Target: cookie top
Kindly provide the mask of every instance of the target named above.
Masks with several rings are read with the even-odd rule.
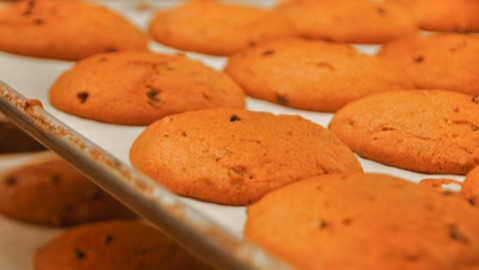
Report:
[[[260,41],[294,36],[295,34],[290,26],[283,17],[273,12],[261,9],[257,7],[222,3],[213,1],[194,1],[166,11],[159,11],[150,22],[149,31],[152,37],[158,42],[178,49],[214,55],[229,55],[243,48],[254,45]]]
[[[133,125],[145,125],[167,115],[185,111],[216,107],[244,108],[245,104],[245,95],[242,89],[231,79],[226,75],[206,66],[199,62],[191,60],[181,55],[168,55],[149,52],[117,52],[100,54],[90,57],[79,62],[60,76],[50,90],[49,96],[51,104],[63,111],[82,117],[110,123]]]
[[[246,238],[301,269],[469,269],[476,269],[479,265],[479,211],[458,196],[446,196],[441,192],[387,175],[358,173],[356,174],[337,174],[320,176],[293,183],[268,194],[247,209],[248,216],[245,227]]]
[[[210,109],[179,114],[163,118],[146,128],[133,144],[130,150],[130,161],[135,168],[159,182],[177,194],[215,203],[234,205],[244,205],[255,201],[268,192],[283,185],[309,176],[322,174],[361,171],[361,166],[353,153],[328,130],[299,116],[277,115],[264,112],[254,112],[236,109]]]
[[[456,32],[479,32],[479,2],[475,0],[398,0],[387,0],[401,4],[408,8],[414,15],[419,22],[420,29],[433,31]]]
[[[23,164],[3,174],[0,179],[0,213],[22,221],[53,226],[67,226],[108,219],[131,219],[137,216],[65,162],[56,156],[52,156],[29,163]]]
[[[330,129],[354,151],[367,158],[392,166],[425,173],[444,174],[465,174],[479,163],[479,97],[450,91],[430,90],[418,90],[414,91],[399,91],[374,95],[351,103],[344,107],[335,114],[330,124]]]
[[[417,30],[417,22],[412,14],[406,8],[401,5],[386,1],[360,0],[344,0],[340,1],[291,1],[280,4],[277,9],[291,24],[298,33],[304,38],[317,39],[340,42],[370,44],[381,43],[405,36],[414,34]]]
[[[36,270],[52,270],[69,269],[73,270],[88,269],[117,270],[130,270],[135,269],[150,270],[190,269],[212,269],[204,264],[194,257],[178,244],[154,227],[140,222],[110,221],[83,225],[67,231],[49,242],[37,251],[34,258],[34,265]]]
[[[350,101],[379,92],[413,88],[413,83],[404,73],[401,68],[384,60],[361,54],[348,45],[296,39],[288,39],[279,41],[267,42],[240,52],[230,57],[224,71],[238,82],[250,96],[291,107],[310,110],[331,112],[335,111]]]
[[[44,0],[39,1],[27,0],[9,4],[0,9],[0,50],[12,53],[29,56],[67,60],[78,60],[97,53],[127,50],[147,50],[147,37],[126,19],[106,7],[82,1]]]
[[[379,56],[403,68],[414,81],[417,88],[430,89],[445,89],[462,92],[468,94],[479,95],[479,35],[452,34],[439,34],[406,38],[385,44],[380,51]]]

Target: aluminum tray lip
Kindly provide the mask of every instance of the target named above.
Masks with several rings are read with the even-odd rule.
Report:
[[[6,115],[10,120],[34,138],[77,168],[94,182],[142,216],[178,241],[190,250],[220,269],[292,269],[291,267],[252,244],[235,236],[205,216],[180,201],[178,196],[167,190],[150,178],[138,172],[128,165],[115,158],[100,147],[84,137],[43,109],[41,102],[35,99],[28,99],[7,84],[0,80],[0,111]]]

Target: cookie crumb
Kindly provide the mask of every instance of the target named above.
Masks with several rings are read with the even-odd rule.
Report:
[[[279,104],[286,105],[287,105],[289,101],[288,101],[287,97],[279,94],[276,95],[276,100]]]
[[[267,50],[263,52],[262,51],[261,56],[269,56],[274,55],[275,51],[274,53],[274,50]]]

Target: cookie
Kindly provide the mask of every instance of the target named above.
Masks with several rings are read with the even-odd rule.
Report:
[[[11,53],[35,57],[59,59],[64,60],[78,60],[97,53],[128,50],[147,50],[147,36],[139,30],[135,26],[120,15],[105,7],[83,1],[45,0],[38,1],[28,0],[9,4],[0,9],[0,50]]]
[[[479,95],[479,36],[472,35],[456,34],[451,33],[412,37],[399,40],[385,44],[380,51],[379,56],[403,68],[414,81],[417,88],[430,89],[447,89],[473,95]]]
[[[192,255],[163,233],[151,226],[140,222],[113,221],[82,225],[65,232],[42,247],[36,253],[34,259],[34,266],[36,270],[46,270],[69,269],[73,270],[88,269],[117,270],[125,270],[140,269],[144,270],[196,269],[212,269]]]
[[[413,88],[413,83],[402,70],[391,63],[371,56],[360,54],[348,45],[296,39],[290,39],[265,43],[240,52],[230,57],[224,71],[240,84],[249,96],[295,108],[318,111],[333,112],[353,100],[379,92]]]
[[[450,32],[479,32],[479,2],[475,0],[398,0],[387,0],[391,2],[395,2],[403,5],[410,9],[419,22],[420,28],[424,30]]]
[[[15,219],[27,222],[55,226],[67,226],[96,221],[111,219],[131,219],[137,216],[106,193],[64,161],[57,157],[53,156],[34,162],[24,164],[5,173],[0,179],[0,213]]]
[[[158,42],[181,50],[192,51],[213,55],[229,55],[245,47],[252,46],[261,41],[295,36],[293,30],[283,17],[273,12],[261,9],[257,7],[223,3],[211,1],[194,1],[169,10],[158,12],[151,21],[149,25],[149,34]]]
[[[147,127],[134,142],[130,150],[130,161],[135,168],[154,179],[177,194],[206,201],[231,205],[244,205],[255,201],[268,192],[289,183],[309,176],[323,174],[362,171],[361,166],[353,153],[328,130],[299,116],[279,115],[263,112],[254,112],[237,109],[210,109],[200,111],[188,112],[163,118]]]
[[[364,157],[384,164],[418,172],[438,174],[457,174],[464,175],[479,163],[479,97],[450,91],[430,90],[419,90],[415,91],[399,91],[374,95],[351,103],[336,112],[330,124],[330,129],[355,152]]]
[[[85,118],[111,123],[130,125],[145,125],[165,116],[186,111],[215,107],[243,108],[245,104],[245,95],[242,89],[226,75],[210,68],[199,62],[191,60],[181,55],[170,55],[148,52],[118,52],[100,54],[90,57],[81,61],[61,75],[50,89],[49,97],[52,105],[65,112]]]
[[[11,122],[0,113],[0,153],[9,153],[32,152],[42,151],[46,150],[45,147],[32,138]]]
[[[470,203],[474,205],[479,206],[479,165],[473,169],[469,172],[467,174],[462,186],[462,193],[468,198]]]
[[[287,261],[299,269],[467,269],[477,269],[479,265],[479,211],[459,197],[445,195],[435,190],[418,185],[402,179],[386,175],[356,173],[358,174],[337,174],[320,176],[293,183],[268,194],[256,203],[248,207],[245,229],[245,237],[273,254]]]
[[[296,1],[284,2],[278,6],[277,11],[285,17],[299,34],[302,37],[310,39],[320,39],[338,42],[371,44],[382,43],[401,37],[414,34],[418,30],[417,22],[409,10],[401,5],[386,1],[360,0],[343,0],[341,1]]]

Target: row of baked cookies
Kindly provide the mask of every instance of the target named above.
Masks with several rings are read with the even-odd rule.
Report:
[[[270,11],[256,7],[211,1],[192,1],[169,10],[156,13],[149,24],[147,31],[153,39],[161,43],[178,49],[216,55],[229,55],[262,41],[282,38],[299,37],[350,43],[380,44],[402,37],[416,34],[419,28],[435,31],[479,32],[479,4],[474,0],[449,1],[445,0],[437,1],[423,0],[419,1],[393,0],[382,1],[362,0],[333,1],[329,0],[296,0],[281,3]],[[82,1],[36,0],[23,0],[3,7],[0,11],[0,50],[30,56],[72,60],[78,60],[96,53],[127,50],[147,50],[148,36],[127,20],[111,10],[99,5]]]

